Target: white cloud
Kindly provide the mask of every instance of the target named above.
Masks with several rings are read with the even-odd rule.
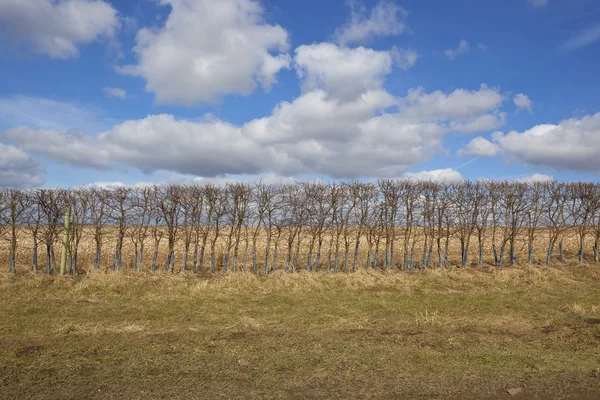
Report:
[[[506,123],[507,113],[495,111],[493,113],[481,115],[473,118],[462,121],[451,121],[450,126],[450,130],[468,134],[488,131],[502,127]]]
[[[35,52],[46,54],[51,57],[65,59],[79,56],[78,45],[89,43],[103,37],[112,37],[120,24],[116,10],[107,2],[100,0],[0,0],[0,35],[9,37],[20,43],[24,43]]]
[[[494,110],[501,104],[502,98],[496,91],[484,85],[477,91],[458,90],[450,94],[438,92],[427,94],[423,90],[411,91],[407,97],[398,99],[381,89],[365,91],[354,99],[341,102],[320,88],[307,92],[292,102],[281,102],[268,117],[253,120],[240,126],[213,119],[202,122],[179,120],[170,115],[153,115],[142,119],[123,122],[97,136],[91,137],[71,132],[62,133],[17,127],[4,132],[3,137],[31,152],[42,154],[56,161],[89,167],[104,168],[114,162],[136,167],[147,173],[162,170],[203,177],[217,177],[225,175],[255,175],[269,173],[288,177],[311,174],[340,178],[398,176],[408,169],[431,158],[434,154],[443,150],[443,138],[457,122],[463,123]],[[399,107],[395,112],[388,108]]]
[[[453,169],[447,168],[449,169],[439,169],[435,170],[423,171],[412,173],[406,173],[402,175],[403,178],[416,180],[421,181],[444,182],[460,182],[464,181],[464,177],[457,171]]]
[[[400,111],[405,117],[415,120],[447,121],[448,129],[459,132],[470,133],[480,132],[498,128],[504,124],[506,119],[506,114],[498,111],[505,99],[498,89],[489,87],[483,83],[479,90],[472,90],[458,89],[448,94],[438,91],[427,94],[422,88],[412,89],[405,98],[400,100]]]
[[[419,54],[416,52],[411,50],[407,50],[400,48],[392,48],[391,53],[395,65],[406,71],[414,66],[419,58]]]
[[[23,188],[28,188],[40,186],[44,183],[44,168],[31,156],[22,150],[14,146],[0,143],[0,187]]]
[[[580,32],[576,35],[569,39],[559,46],[559,50],[566,52],[574,50],[591,45],[595,43],[600,40],[600,26],[596,26],[587,29]]]
[[[533,6],[533,7],[540,8],[544,7],[548,5],[548,0],[528,0],[529,4]]]
[[[378,36],[388,36],[399,35],[405,32],[409,29],[405,21],[408,14],[406,10],[391,1],[383,0],[379,1],[371,11],[369,16],[363,3],[356,0],[349,0],[348,3],[351,9],[351,16],[349,21],[344,26],[337,29],[334,35],[337,42],[342,45],[346,45],[350,43],[364,43]]]
[[[524,176],[514,179],[515,182],[526,183],[544,182],[553,181],[555,177],[548,175],[544,174],[534,173],[534,174],[526,176]]]
[[[56,161],[81,166],[97,168],[106,168],[110,160],[110,156],[107,151],[102,148],[95,138],[84,135],[82,133],[72,130],[67,131],[63,133],[50,130],[38,130],[22,126],[18,126],[2,132],[1,137],[32,153],[42,154]]]
[[[373,50],[362,47],[352,49],[339,47],[330,43],[317,44],[300,46],[295,51],[294,63],[298,75],[302,80],[303,91],[307,92],[317,89],[323,89],[332,97],[346,101],[354,99],[367,90],[373,90],[380,89],[383,85],[384,78],[392,71],[393,61],[390,52]]]
[[[266,91],[277,81],[277,74],[281,69],[289,68],[290,58],[285,52],[288,48],[288,34],[280,25],[269,25],[264,20],[264,10],[257,1],[249,0],[160,0],[161,4],[171,6],[171,11],[162,28],[144,28],[137,32],[135,51],[139,64],[121,67],[122,72],[142,77],[146,80],[146,90],[155,93],[157,102],[162,103],[190,105],[201,102],[210,102],[229,94],[247,95],[253,92],[259,82]]]
[[[468,41],[464,39],[462,39],[459,43],[456,49],[448,49],[444,51],[444,53],[448,59],[453,60],[455,60],[459,55],[463,55],[469,53],[471,50],[470,45]]]
[[[127,93],[124,89],[120,88],[112,87],[105,87],[102,89],[106,96],[111,97],[115,97],[120,99],[124,99],[127,97]]]
[[[458,156],[467,156],[467,155],[483,157],[492,157],[496,155],[498,151],[497,145],[482,137],[476,137],[467,144],[465,148],[459,150],[457,153]]]
[[[532,110],[532,107],[533,103],[527,95],[521,93],[516,95],[515,94],[513,101],[516,106],[517,106],[519,110],[526,110],[530,112],[531,114]]]
[[[538,125],[523,132],[512,131],[506,134],[499,132],[492,134],[492,139],[506,155],[531,165],[542,165],[555,168],[561,168],[580,171],[587,171],[600,172],[600,139],[600,113],[579,118],[573,118],[562,121],[558,125],[548,124]]]

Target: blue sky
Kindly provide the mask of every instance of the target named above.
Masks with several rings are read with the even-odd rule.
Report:
[[[600,169],[600,0],[405,1],[155,0],[124,1],[92,0],[0,0],[0,187],[65,187],[88,184],[113,185],[146,182],[195,182],[266,179],[275,182],[299,179],[369,179],[410,176],[425,179],[551,179],[598,181]]]

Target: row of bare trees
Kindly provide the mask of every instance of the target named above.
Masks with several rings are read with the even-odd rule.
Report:
[[[226,185],[124,187],[112,190],[99,189],[22,191],[9,189],[0,192],[0,237],[3,241],[2,252],[8,249],[9,271],[15,272],[19,251],[30,255],[29,270],[38,271],[40,245],[45,255],[45,273],[56,273],[55,246],[62,232],[66,207],[71,209],[71,229],[68,246],[69,273],[76,274],[81,266],[82,246],[85,266],[98,270],[104,266],[118,271],[125,266],[139,272],[142,268],[204,272],[243,270],[268,274],[280,268],[294,272],[301,268],[311,271],[323,268],[333,272],[370,268],[412,270],[416,268],[449,267],[457,251],[458,266],[483,265],[486,261],[500,268],[507,263],[515,264],[525,245],[525,256],[519,262],[534,262],[534,244],[544,243],[545,264],[549,264],[557,257],[564,263],[563,239],[576,237],[578,262],[585,263],[587,246],[592,245],[594,262],[599,262],[600,234],[600,185],[591,183],[538,182],[533,184],[486,181],[455,183],[418,182],[403,180],[381,180],[376,183],[350,181],[325,185],[317,182],[277,185],[235,183]]]

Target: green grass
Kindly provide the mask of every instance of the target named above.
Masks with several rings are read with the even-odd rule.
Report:
[[[559,268],[519,267],[505,270],[425,271],[413,273],[365,273],[328,275],[324,273],[276,274],[265,279],[246,274],[201,278],[183,275],[106,273],[89,275],[81,279],[0,274],[0,398],[48,399],[115,398],[131,399],[342,398],[492,399],[510,397],[505,389],[522,386],[524,398],[600,399],[600,268],[595,266],[568,266]]]

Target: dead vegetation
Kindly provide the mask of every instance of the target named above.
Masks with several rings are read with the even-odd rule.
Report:
[[[337,274],[277,271],[268,277],[242,272],[224,275],[154,274],[150,271],[90,273],[76,278],[27,274],[0,273],[0,351],[0,398],[46,399],[111,398],[143,399],[166,398],[401,398],[458,399],[505,398],[507,388],[523,388],[523,398],[591,399],[600,397],[600,324],[600,269],[575,263],[559,267],[523,266],[502,270],[492,267],[477,269],[432,269],[403,274],[360,270],[353,274]]]
[[[382,180],[376,183],[345,182],[328,185],[314,182],[274,186],[264,185],[230,184],[226,186],[165,186],[121,188],[113,190],[41,190],[29,191],[5,190],[0,196],[0,266],[6,264],[10,272],[41,271],[56,273],[55,249],[63,232],[63,219],[68,206],[72,211],[71,230],[67,248],[70,273],[77,274],[93,270],[178,271],[198,273],[248,271],[265,275],[281,270],[288,272],[309,271],[354,272],[358,270],[408,270],[437,268],[494,266],[498,268],[516,264],[547,265],[576,261],[581,264],[599,262],[600,230],[600,184],[548,182],[531,184],[500,182],[466,182],[458,184]]]

